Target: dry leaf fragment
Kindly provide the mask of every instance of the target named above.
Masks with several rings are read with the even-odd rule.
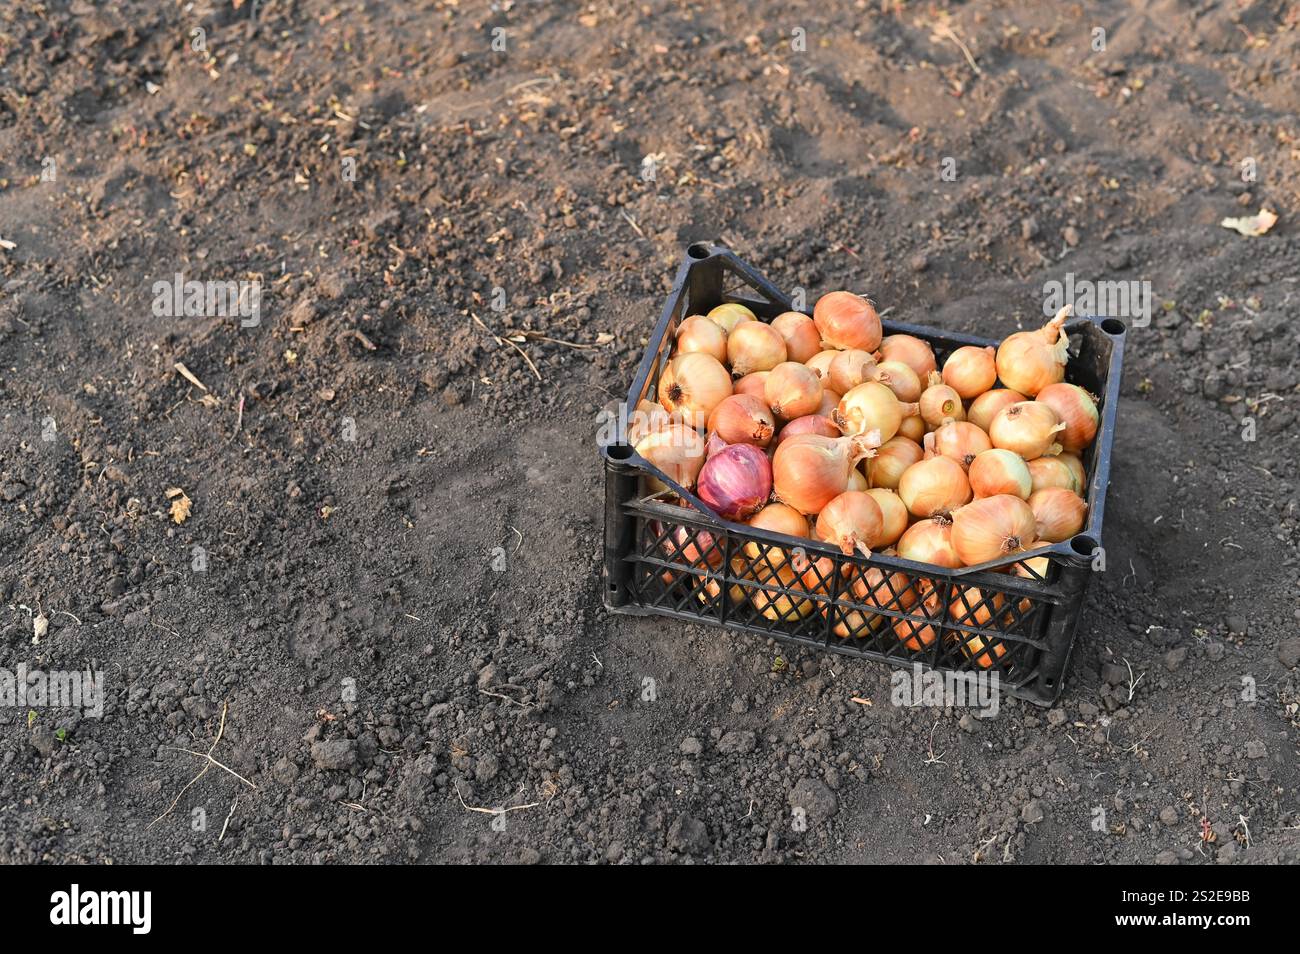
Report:
[[[192,501],[181,488],[169,488],[165,493],[166,497],[172,501],[168,512],[176,524],[182,524],[190,515]]]
[[[48,632],[49,620],[42,610],[40,613],[33,618],[33,633],[32,644],[40,644],[42,637]]]
[[[1221,221],[1221,227],[1232,229],[1245,236],[1252,237],[1259,237],[1268,232],[1278,220],[1278,215],[1266,208],[1262,208],[1257,215],[1248,217],[1226,218]]]
[[[598,345],[602,345],[610,343],[614,340],[614,335],[606,332],[602,332],[597,334],[596,343]]]
[[[193,385],[206,392],[209,389],[180,361],[174,363],[174,369]]]

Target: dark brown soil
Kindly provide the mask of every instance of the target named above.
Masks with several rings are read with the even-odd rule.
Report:
[[[858,4],[153,2],[25,2],[0,6],[0,239],[0,413],[0,668],[105,670],[105,715],[0,707],[0,861],[174,862],[466,861],[1271,862],[1300,860],[1299,363],[1300,17],[1288,2]],[[1039,319],[1045,282],[1065,276],[1151,281],[1157,306],[1152,326],[1131,331],[1104,540],[1109,568],[1093,583],[1062,701],[1050,712],[1008,700],[997,719],[890,706],[887,671],[853,661],[800,655],[773,673],[778,646],[705,628],[608,616],[599,603],[603,484],[594,437],[598,410],[625,390],[685,244],[699,239],[727,243],[784,287],[865,290],[896,319],[997,336]],[[261,321],[154,315],[152,284],[179,273],[196,280],[264,282]],[[1249,239],[1217,224],[1267,205],[1282,217],[1267,236]],[[183,524],[169,518],[169,487],[193,500]],[[218,731],[215,766],[188,789]],[[50,626],[33,646],[33,616]]]

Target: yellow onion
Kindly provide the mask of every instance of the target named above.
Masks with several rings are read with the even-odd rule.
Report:
[[[893,624],[893,630],[895,637],[904,648],[914,651],[920,651],[933,645],[939,637],[940,629],[937,624],[942,618],[942,602],[930,581],[921,581],[919,585],[923,592],[918,615],[924,614],[926,621],[911,619],[905,617],[896,619]]]
[[[770,373],[766,371],[750,372],[734,382],[732,391],[737,394],[749,394],[765,401],[765,392],[766,380]]]
[[[771,369],[765,382],[765,398],[774,415],[789,420],[817,412],[821,405],[824,390],[821,381],[816,374],[802,364],[787,360]]]
[[[842,395],[824,386],[822,392],[822,399],[818,408],[814,413],[824,416],[829,417],[838,405]]]
[[[971,490],[965,471],[956,461],[944,456],[937,456],[914,464],[905,471],[900,479],[898,493],[912,514],[921,518],[927,518],[939,514],[947,514],[971,500]]]
[[[1070,469],[1074,475],[1079,487],[1078,492],[1080,496],[1084,496],[1087,488],[1087,481],[1083,465],[1078,455],[1070,452],[1063,452],[1057,455]]]
[[[915,523],[905,531],[899,540],[896,548],[900,557],[913,561],[951,569],[961,568],[962,563],[952,543],[952,520],[941,516],[921,520]]]
[[[669,362],[660,376],[658,391],[660,402],[666,410],[697,429],[705,427],[709,416],[719,403],[732,394],[732,383],[726,369],[717,359],[702,353],[687,353],[675,357]]]
[[[1014,451],[1026,460],[1059,454],[1061,449],[1056,437],[1065,427],[1051,407],[1034,401],[1026,401],[1014,404],[1000,411],[995,417],[990,427],[989,435],[993,446]]]
[[[780,503],[770,503],[761,509],[747,521],[748,525],[755,528],[796,537],[810,537],[810,528],[807,519],[795,509]],[[744,553],[756,561],[764,558],[774,567],[779,566],[789,558],[784,548],[763,545],[752,540],[744,544]]]
[[[1045,555],[1023,559],[1015,564],[1012,571],[1014,575],[1033,580],[1046,581],[1051,565],[1050,557]],[[1026,551],[1031,552],[1051,545],[1049,541],[1037,540],[1026,547]],[[1021,603],[1022,609],[1027,609],[1027,600]]]
[[[917,598],[917,589],[909,584],[910,578],[907,573],[900,571],[889,571],[874,565],[867,568],[861,575],[854,579],[850,587],[850,592],[854,601],[869,606],[904,611],[915,605]],[[882,551],[887,555],[893,556],[898,555],[894,549]]]
[[[965,420],[965,412],[960,395],[951,387],[940,382],[938,373],[934,373],[919,400],[919,412],[929,429],[936,429],[948,420],[959,421]]]
[[[754,313],[747,307],[738,303],[725,303],[714,308],[708,313],[707,317],[716,323],[729,334],[739,322],[756,320]]]
[[[877,566],[869,566],[862,575],[854,579],[850,587],[850,594],[854,601],[865,606],[887,608],[897,611],[905,611],[915,604],[916,598],[915,590],[910,586],[907,574],[900,572],[888,572]],[[891,625],[891,618],[873,611],[836,608],[837,618],[832,628],[837,636],[846,638],[854,634],[863,635],[880,624]],[[887,555],[894,555],[894,551],[886,550]]]
[[[627,423],[626,439],[628,443],[634,446],[645,436],[668,426],[672,420],[667,410],[657,403],[643,399],[638,402],[636,410]]]
[[[883,516],[877,503],[869,494],[861,491],[848,490],[829,501],[817,516],[814,531],[818,539],[836,546],[847,555],[858,553],[870,557],[872,545],[881,537],[883,528]]]
[[[820,334],[813,320],[800,312],[784,312],[771,321],[771,326],[780,333],[786,343],[788,360],[802,363],[806,362],[821,351]]]
[[[885,361],[876,365],[868,375],[869,379],[874,380],[890,388],[902,403],[914,403],[918,401],[923,390],[922,382],[910,366],[900,361]]]
[[[797,418],[781,427],[776,439],[777,446],[787,440],[800,434],[814,434],[829,438],[837,438],[843,435],[828,416],[813,414]]]
[[[1081,494],[1082,488],[1069,464],[1060,455],[1033,459],[1026,464],[1031,480],[1031,493],[1050,487],[1062,488],[1077,494]]]
[[[875,366],[875,360],[868,352],[856,349],[837,352],[828,365],[827,382],[830,387],[842,395],[868,379]]]
[[[832,499],[847,490],[851,472],[859,461],[872,454],[880,442],[877,434],[871,434],[829,438],[814,434],[801,434],[778,443],[773,460],[774,492],[777,499],[806,514],[817,514]]]
[[[763,400],[750,394],[733,394],[718,404],[709,417],[706,430],[715,434],[726,444],[746,443],[766,448],[775,433],[775,418]]]
[[[660,574],[660,578],[665,585],[671,586],[680,581],[691,579],[695,575],[683,572],[683,566],[707,571],[720,569],[723,561],[723,549],[717,545],[714,536],[707,531],[679,524],[666,527],[660,522],[653,521],[650,528],[657,534],[663,534],[667,528],[667,537],[660,545],[659,557],[671,565]]]
[[[1087,511],[1087,505],[1079,495],[1060,487],[1048,487],[1035,492],[1029,497],[1028,504],[1035,516],[1038,539],[1056,543],[1067,539],[1082,531]]]
[[[636,452],[688,491],[695,484],[696,478],[706,459],[706,446],[704,438],[694,429],[685,424],[675,423],[645,436],[635,445]],[[670,489],[655,477],[647,477],[648,482],[654,493]]]
[[[724,580],[721,574],[715,573],[707,573],[702,587],[696,595],[700,602],[707,605],[715,601],[722,595]],[[744,602],[748,595],[745,588],[736,583],[731,583],[727,588],[731,601],[736,604]],[[737,556],[732,558],[730,565],[732,577],[741,577],[745,572],[744,560]],[[666,582],[671,582],[667,578],[670,574],[665,574]]]
[[[1002,342],[996,353],[996,374],[1004,385],[1033,398],[1046,386],[1063,381],[1068,355],[1069,338],[1062,328],[1073,306],[1066,304],[1055,317],[1040,329],[1013,334]]]
[[[888,618],[876,613],[868,611],[862,611],[836,606],[827,606],[823,612],[835,614],[835,621],[832,626],[833,633],[841,639],[854,638],[860,638],[869,635],[875,625]]]
[[[758,321],[743,321],[734,326],[727,339],[728,360],[734,377],[739,378],[755,371],[769,371],[787,359],[786,344],[780,333],[764,322]]]
[[[1007,599],[1003,593],[992,593],[987,596],[977,587],[966,586],[949,603],[949,613],[954,622],[981,629],[1004,628],[1011,618],[1007,610]],[[1002,641],[989,639],[979,634],[954,631],[954,636],[965,654],[983,668],[990,668],[1008,654]]]
[[[978,454],[991,449],[992,445],[987,434],[981,429],[966,421],[951,421],[940,426],[933,434],[933,445],[937,453],[955,460],[965,469],[969,467]]]
[[[813,371],[822,379],[824,385],[829,386],[829,368],[835,357],[841,353],[837,350],[829,349],[820,352],[804,362]]]
[[[896,490],[902,475],[908,468],[923,459],[923,451],[920,445],[907,437],[895,436],[881,445],[874,456],[867,461],[868,476],[872,486]]]
[[[1004,408],[1026,400],[1025,396],[1016,391],[1004,388],[998,388],[985,392],[974,399],[967,410],[967,420],[979,427],[987,433],[996,414]]]
[[[922,382],[928,381],[930,374],[936,371],[937,365],[933,349],[927,342],[910,335],[900,334],[884,337],[880,345],[880,353],[885,361],[898,361],[908,365]]]
[[[845,291],[835,291],[822,296],[814,307],[813,319],[825,346],[838,349],[858,349],[870,352],[875,351],[881,344],[882,326],[875,309],[869,301],[855,294]]]
[[[971,400],[992,388],[996,380],[995,351],[992,347],[963,346],[955,350],[945,362],[942,373],[942,381],[951,387],[965,400]]]
[[[873,488],[865,491],[875,501],[881,512],[882,518],[882,528],[879,536],[872,545],[881,547],[891,545],[897,542],[907,528],[910,516],[906,506],[895,491],[884,488]]]
[[[789,564],[799,573],[798,580],[799,584],[807,593],[824,593],[828,591],[829,586],[837,571],[834,560],[827,556],[819,556],[813,559],[809,559],[807,551],[794,553]]]
[[[727,333],[718,324],[706,317],[697,315],[686,318],[678,327],[676,335],[676,354],[701,353],[710,355],[720,362],[727,362]]]
[[[850,474],[847,490],[854,491],[867,491],[869,488],[869,483],[859,467],[855,467]]]
[[[832,415],[832,419],[845,434],[860,434],[878,430],[882,442],[895,436],[903,419],[916,411],[916,405],[903,405],[888,387],[873,381],[867,381],[849,390],[842,398],[836,410]]]
[[[816,611],[816,603],[799,592],[802,585],[800,574],[794,569],[793,563],[787,562],[759,580],[768,585],[749,590],[754,607],[765,617],[773,621],[804,619]],[[776,587],[779,583],[780,587],[793,588],[797,591],[790,594],[780,592]]]
[[[1048,385],[1039,392],[1035,400],[1051,406],[1065,426],[1064,431],[1057,438],[1064,451],[1078,453],[1091,444],[1096,435],[1099,423],[1099,414],[1093,397],[1084,389],[1076,385],[1062,382]]]
[[[925,420],[918,414],[905,417],[899,427],[898,436],[902,436],[919,443],[923,438],[926,432]]]
[[[975,456],[968,470],[968,477],[975,499],[1004,494],[1009,494],[1024,500],[1028,499],[1033,489],[1031,475],[1027,464],[1020,456],[1012,451],[1001,449],[988,449]]]
[[[1026,545],[1035,539],[1035,513],[1023,499],[1009,494],[1000,494],[975,500],[953,512],[952,540],[954,548],[964,564],[970,566],[984,563],[1024,551]]]
[[[716,544],[715,537],[709,532],[701,529],[680,524],[669,526],[667,533],[667,538],[661,545],[661,558],[668,563],[684,563],[689,566],[694,567],[718,569],[723,563],[723,549]],[[657,533],[663,533],[665,527],[656,520],[651,528]],[[664,582],[672,582],[666,578]]]
[[[806,517],[793,508],[781,503],[770,503],[755,514],[747,521],[750,526],[761,529],[796,537],[808,537],[810,533],[809,524]],[[748,543],[745,550],[752,556],[758,555],[755,544]]]

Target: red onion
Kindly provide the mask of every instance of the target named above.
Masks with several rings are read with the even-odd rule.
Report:
[[[732,444],[712,454],[701,469],[697,482],[697,494],[710,507],[726,520],[746,520],[764,506],[769,500],[772,488],[772,467],[767,455],[760,449],[748,444]]]

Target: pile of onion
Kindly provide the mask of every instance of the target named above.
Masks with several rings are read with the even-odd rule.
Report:
[[[747,522],[754,532],[725,550],[721,533],[652,522],[670,566],[654,571],[667,587],[689,578],[690,592],[710,607],[722,599],[774,621],[804,620],[820,611],[838,637],[890,634],[907,651],[959,652],[980,668],[1010,665],[1014,645],[966,630],[1005,631],[1030,602],[982,581],[978,588],[937,574],[976,565],[1032,579],[1046,578],[1055,559],[1049,550],[1083,531],[1088,515],[1086,466],[1100,427],[1099,399],[1066,377],[1068,306],[1041,328],[1010,335],[998,347],[958,346],[940,363],[928,341],[906,333],[886,335],[873,303],[858,295],[837,290],[819,298],[811,316],[793,311],[763,318],[736,302],[682,319],[654,391],[643,398],[626,429],[626,440],[676,486],[646,479],[648,492],[670,491],[682,507],[688,497],[727,520]],[[882,549],[885,555],[935,569],[936,577],[862,562]],[[758,539],[758,532],[780,534],[782,543]]]

